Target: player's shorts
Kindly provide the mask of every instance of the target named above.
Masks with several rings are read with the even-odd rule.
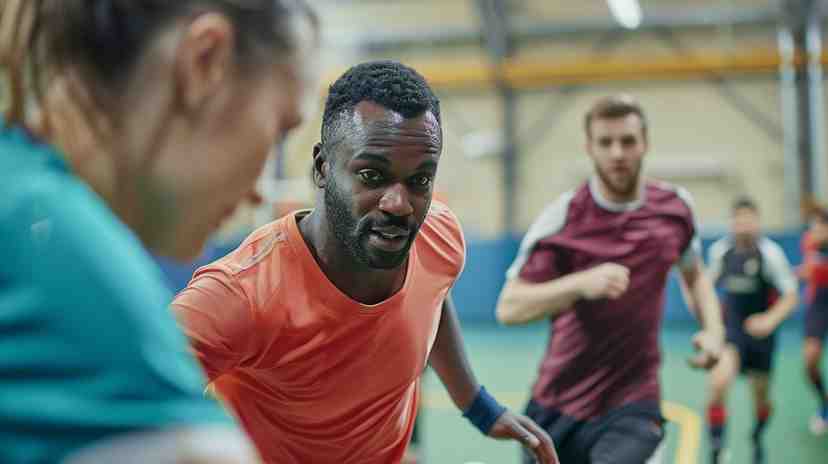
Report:
[[[554,442],[561,463],[570,464],[643,464],[655,453],[664,436],[663,419],[661,415],[659,405],[653,402],[645,402],[633,403],[614,410],[604,416],[590,420],[580,420],[564,415],[557,411],[546,409],[532,399],[526,409],[526,415],[547,431]],[[523,455],[523,462],[527,464],[535,463],[534,457],[524,450]]]
[[[807,306],[805,318],[805,336],[811,338],[815,338],[823,341],[828,333],[828,288],[820,288],[815,292],[813,300]]]
[[[764,339],[757,339],[746,333],[743,327],[743,319],[728,317],[726,327],[726,341],[734,346],[739,353],[741,370],[743,372],[751,371],[758,372],[767,373],[771,371],[773,366],[773,358],[776,347],[776,335],[775,333]]]

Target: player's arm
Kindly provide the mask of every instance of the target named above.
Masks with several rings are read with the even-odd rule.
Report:
[[[444,301],[439,328],[429,359],[430,364],[446,388],[454,403],[474,425],[485,434],[494,438],[516,440],[532,451],[540,463],[551,464],[558,462],[552,442],[548,435],[529,419],[523,416],[514,414],[501,406],[480,386],[472,371],[463,345],[460,327],[452,299],[449,295]]]
[[[729,244],[727,239],[721,239],[712,245],[708,253],[708,259],[705,271],[709,281],[713,285],[714,289],[718,284],[723,272],[724,264],[724,256],[728,250]],[[704,320],[697,303],[698,301],[688,287],[688,279],[680,278],[679,285],[682,296],[690,312],[699,320]],[[688,272],[694,272],[693,267],[694,258],[691,256],[686,256],[682,259],[689,261]],[[679,267],[684,267],[685,262]]]
[[[778,327],[794,310],[799,302],[798,293],[798,282],[790,264],[781,247],[770,241],[763,241],[760,248],[763,254],[765,279],[772,284],[781,295],[765,312],[752,315],[745,320],[745,330],[752,336],[756,338],[765,338],[775,331]]]
[[[583,299],[592,300],[602,298],[614,299],[620,297],[627,289],[629,282],[629,269],[616,263],[605,263],[591,269],[569,274],[543,282],[534,282],[521,276],[507,280],[498,300],[496,311],[498,321],[507,325],[525,324],[548,317],[554,318],[567,311],[574,309],[576,301]]]
[[[694,336],[693,343],[699,354],[690,361],[694,367],[710,368],[717,362],[724,342],[724,328],[720,304],[711,280],[705,272],[701,259],[698,254],[691,251],[682,259],[680,267],[680,277],[686,290],[684,294],[688,307],[696,308],[698,317],[702,326],[702,331]]]
[[[708,259],[706,271],[710,281],[715,287],[719,284],[719,280],[722,275],[724,267],[724,257],[729,247],[727,239],[721,239],[712,245],[708,253]]]

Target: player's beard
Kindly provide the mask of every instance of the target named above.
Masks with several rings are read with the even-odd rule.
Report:
[[[625,173],[613,173],[603,169],[596,161],[595,165],[595,169],[604,186],[616,197],[628,199],[634,199],[639,187],[642,163],[639,161],[631,165]]]
[[[376,221],[367,216],[360,219],[351,214],[354,210],[352,199],[339,189],[336,183],[332,180],[326,184],[324,191],[324,199],[328,222],[335,236],[355,262],[366,267],[376,269],[392,269],[400,266],[405,262],[414,239],[419,229],[419,225],[414,225],[403,218],[388,216],[381,222]],[[409,233],[406,245],[400,251],[392,252],[368,248],[368,238],[373,227],[392,225],[408,229]]]

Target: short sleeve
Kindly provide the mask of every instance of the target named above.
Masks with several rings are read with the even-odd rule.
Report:
[[[563,273],[560,252],[553,247],[549,246],[537,245],[531,252],[523,265],[518,272],[518,276],[523,280],[535,283],[540,283],[552,280],[560,277]]]
[[[212,265],[198,270],[190,284],[175,297],[171,306],[190,341],[193,352],[204,368],[211,382],[241,365],[244,360],[252,356],[252,336],[256,331],[254,324],[253,308],[242,287],[233,274],[222,270],[218,266]]]
[[[530,275],[540,278],[539,282],[550,279],[542,278],[538,268],[542,263],[555,261],[554,252],[551,250],[539,252],[538,243],[544,239],[556,234],[564,228],[571,203],[576,195],[576,191],[570,191],[563,194],[546,207],[530,227],[521,242],[516,256],[506,273],[507,280],[520,276],[530,281]],[[540,253],[535,257],[536,263],[530,268],[534,271],[526,270],[526,278],[521,274],[526,267],[526,263],[534,252]]]
[[[439,266],[440,272],[451,276],[455,279],[459,277],[465,267],[466,255],[466,241],[459,220],[447,206],[434,200],[430,206],[427,218],[416,239],[428,243],[428,249],[433,250],[436,258],[435,264]]]
[[[764,239],[761,243],[761,250],[763,254],[764,262],[764,272],[766,280],[772,284],[780,293],[785,294],[798,291],[798,282],[793,272],[790,264],[781,247],[768,239]]]

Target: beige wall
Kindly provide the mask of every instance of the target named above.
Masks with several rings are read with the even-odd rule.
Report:
[[[783,145],[755,126],[724,99],[715,85],[699,79],[675,81],[637,81],[582,85],[563,97],[555,87],[521,94],[518,127],[522,135],[519,165],[518,230],[524,230],[547,202],[586,179],[591,169],[583,152],[582,114],[596,98],[621,91],[639,97],[650,119],[651,149],[647,162],[648,172],[687,187],[695,197],[701,226],[715,229],[725,224],[728,205],[733,197],[744,192],[757,198],[769,228],[783,227]],[[495,156],[481,156],[480,148],[469,145],[469,134],[495,138],[501,127],[499,100],[493,92],[476,90],[471,92],[439,91],[443,109],[445,147],[436,186],[459,216],[469,234],[490,237],[503,233],[503,179],[500,160]],[[674,51],[654,35],[631,33],[600,55],[592,55],[597,37],[586,37],[532,46],[521,51],[522,58],[566,62],[574,60],[640,59],[674,56]],[[703,32],[676,34],[694,54],[719,53],[743,54],[776,47],[774,29],[743,28],[734,30],[712,28]],[[426,26],[467,24],[476,21],[476,12],[464,2],[423,2],[426,13],[403,1],[397,10],[372,2],[372,18],[396,14],[407,17],[405,27],[420,23]],[[781,125],[778,85],[775,74],[732,78],[730,87],[772,120]],[[319,139],[319,115],[291,137],[286,153],[287,174],[294,178],[307,178],[312,144]],[[480,48],[465,47],[461,49],[413,50],[386,56],[411,63],[442,62],[447,69],[472,59],[486,59]],[[369,57],[327,51],[326,69],[338,70]],[[298,183],[301,187],[289,195],[309,202],[313,195],[308,183]],[[364,6],[343,19],[355,24],[368,18]],[[528,131],[542,117],[550,122],[533,133]],[[687,174],[698,170],[709,173],[703,177]],[[347,34],[347,27],[341,26],[337,34]],[[337,21],[337,16],[329,16],[326,21]]]
[[[586,179],[592,169],[583,151],[584,138],[582,124],[583,113],[597,97],[625,91],[639,98],[649,116],[651,149],[646,162],[652,175],[686,186],[695,195],[700,222],[715,227],[723,223],[729,202],[736,194],[747,193],[756,197],[763,209],[768,227],[783,227],[783,151],[781,140],[773,140],[724,100],[714,85],[700,82],[639,83],[581,88],[568,96],[562,97],[551,92],[530,94],[520,97],[521,152],[519,160],[518,227],[523,231],[548,201]],[[502,232],[502,166],[497,156],[473,157],[463,139],[470,133],[498,134],[500,123],[499,102],[493,95],[442,95],[445,144],[437,184],[470,233],[492,236]],[[286,167],[290,177],[308,177],[312,144],[318,140],[319,121],[313,121],[293,137],[286,150]],[[773,120],[779,121],[778,89],[774,79],[734,80],[732,87]],[[550,120],[549,125],[539,124],[534,134],[527,131],[541,119]],[[697,170],[710,174],[700,177],[689,174]],[[304,191],[296,195],[309,199],[309,193]]]
[[[594,99],[602,95],[623,91],[637,96],[649,115],[651,148],[645,164],[652,175],[683,185],[695,196],[699,218],[702,224],[714,225],[723,221],[730,199],[742,192],[756,197],[763,208],[769,227],[782,226],[782,146],[754,126],[720,97],[714,86],[697,83],[655,83],[594,88],[579,92],[558,123],[543,134],[543,141],[527,148],[523,154],[521,167],[523,208],[520,212],[520,224],[525,227],[549,198],[585,179],[591,170],[582,146],[584,142],[582,115]],[[738,90],[771,116],[777,114],[774,82],[739,82]],[[717,176],[694,176],[687,173],[697,170],[721,174]]]

